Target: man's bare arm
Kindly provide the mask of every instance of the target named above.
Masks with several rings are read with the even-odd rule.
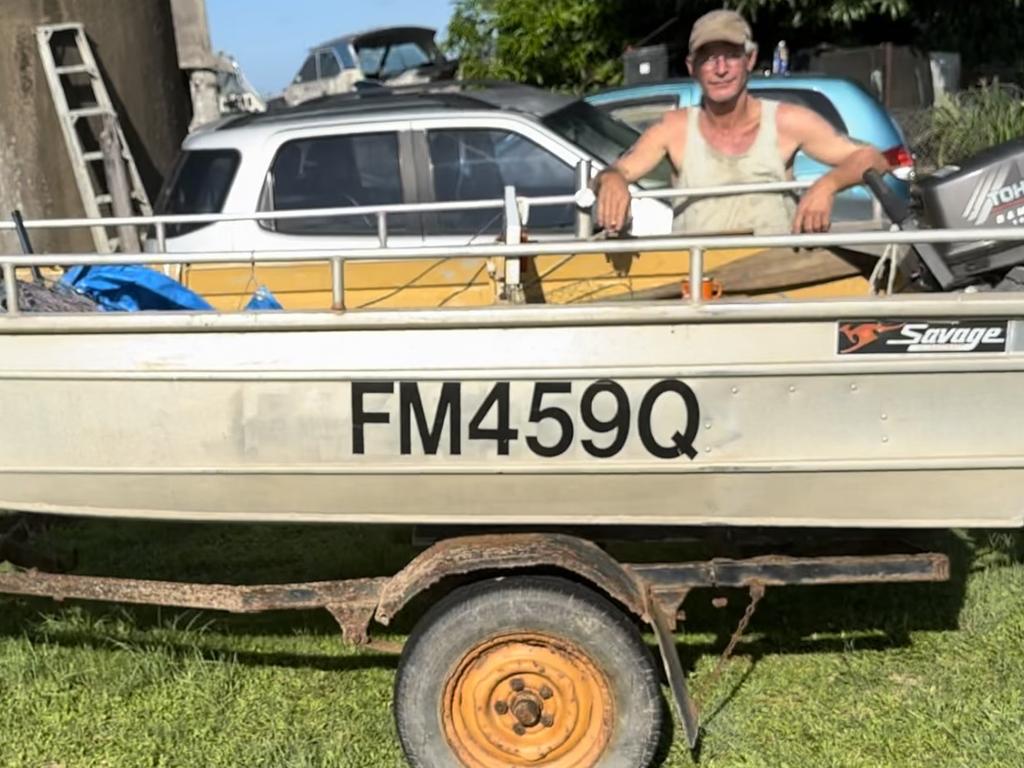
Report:
[[[668,151],[669,140],[677,120],[673,113],[668,113],[662,120],[648,128],[628,151],[614,163],[599,174],[596,181],[598,197],[597,204],[597,223],[610,232],[616,232],[623,227],[627,218],[631,200],[628,185],[646,175],[659,163]]]
[[[793,232],[819,232],[828,230],[833,202],[837,193],[861,182],[865,172],[871,168],[883,174],[890,169],[889,163],[877,148],[856,142],[838,132],[823,118],[811,110],[791,105],[785,105],[780,111],[780,131],[795,142],[798,148],[812,158],[834,167],[803,194],[793,224]]]
[[[629,182],[633,182],[643,177],[656,167],[668,151],[670,138],[673,134],[673,129],[677,119],[673,113],[666,113],[661,120],[647,128],[633,146],[610,167],[620,173]]]

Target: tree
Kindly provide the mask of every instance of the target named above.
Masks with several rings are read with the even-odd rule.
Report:
[[[648,31],[674,15],[675,2],[654,0],[642,11],[626,10],[628,0],[457,0],[448,31],[447,46],[460,57],[463,77],[468,79],[495,78],[530,83],[541,86],[578,90],[617,81],[622,67],[620,59],[627,40],[641,38],[643,20],[649,20]]]
[[[464,78],[501,78],[577,92],[620,81],[622,73],[621,55],[670,20],[678,20],[657,39],[677,43],[677,56],[685,49],[685,38],[693,21],[704,12],[721,6],[721,0],[648,0],[642,3],[629,0],[456,0],[447,40],[449,49],[461,58]],[[983,65],[997,65],[1007,71],[1024,70],[1024,13],[1020,13],[1024,0],[990,0],[972,5],[969,12],[961,0],[733,0],[729,5],[742,12],[753,24],[756,38],[766,43],[785,38],[792,49],[828,42],[843,45],[872,44],[884,41],[921,46],[925,49],[961,51],[966,72]]]

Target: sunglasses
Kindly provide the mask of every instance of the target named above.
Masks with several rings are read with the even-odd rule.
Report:
[[[694,58],[693,61],[695,67],[703,69],[712,69],[720,61],[729,66],[733,66],[746,59],[747,54],[742,51],[733,51],[733,52],[710,54],[703,54]]]

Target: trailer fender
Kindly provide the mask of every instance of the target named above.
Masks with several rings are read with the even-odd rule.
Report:
[[[551,567],[572,573],[595,586],[645,621],[649,621],[642,589],[636,579],[618,562],[593,542],[564,534],[514,533],[459,537],[438,542],[420,554],[401,571],[389,580],[381,592],[375,615],[377,621],[386,626],[407,603],[420,593],[448,577],[484,571],[512,571],[530,568]]]

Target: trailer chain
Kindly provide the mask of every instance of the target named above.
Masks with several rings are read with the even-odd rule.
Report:
[[[709,678],[705,689],[708,693],[713,690],[719,679],[738,642],[746,630],[756,610],[758,604],[765,594],[765,585],[756,581],[749,586],[750,601],[737,625],[736,629],[733,633],[715,668]]]

